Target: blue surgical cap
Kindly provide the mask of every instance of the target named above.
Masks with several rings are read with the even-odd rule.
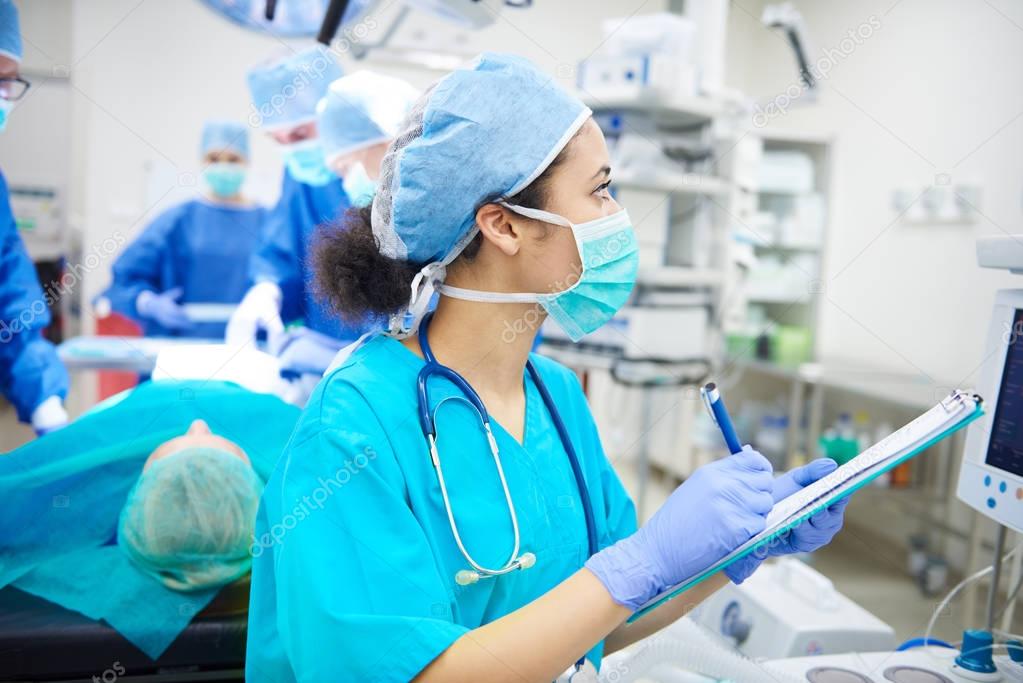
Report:
[[[314,120],[316,105],[326,92],[330,83],[342,76],[342,71],[326,47],[319,45],[297,53],[258,65],[250,70],[247,75],[253,109],[248,120],[250,124],[272,130],[295,126]]]
[[[140,477],[121,511],[118,530],[118,544],[136,564],[172,589],[190,591],[224,585],[242,576],[251,566],[250,550],[259,500],[264,484],[248,462],[235,454],[212,448],[188,448],[153,461]]]
[[[384,255],[414,262],[449,262],[474,234],[475,211],[487,199],[515,195],[538,177],[552,162],[592,113],[583,103],[524,58],[503,54],[483,53],[468,66],[444,77],[416,102],[397,139],[383,160],[380,186],[373,202],[372,227]]]
[[[0,0],[0,55],[6,56],[18,62],[22,61],[23,51],[18,11],[12,0]]]
[[[249,154],[248,130],[243,124],[232,121],[207,121],[203,129],[200,151],[200,155],[204,156],[211,152],[232,151],[248,160]]]
[[[398,134],[401,124],[420,92],[403,80],[367,71],[360,71],[345,76],[331,83],[326,95],[317,106],[318,130],[325,156],[329,162],[338,157],[372,145],[393,140]]]

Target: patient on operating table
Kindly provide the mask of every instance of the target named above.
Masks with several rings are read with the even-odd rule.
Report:
[[[250,566],[249,548],[263,482],[253,469],[245,452],[234,442],[214,434],[203,420],[195,419],[184,434],[164,442],[149,455],[138,481],[130,493],[120,514],[118,529],[118,544],[140,568],[156,577],[168,587],[178,590],[195,590],[223,585],[246,573]]]
[[[110,625],[149,656],[156,659],[225,585],[249,572],[252,535],[260,493],[297,421],[299,409],[272,395],[250,391],[234,383],[215,380],[164,380],[147,382],[103,402],[64,427],[0,456],[0,590],[8,585]]]

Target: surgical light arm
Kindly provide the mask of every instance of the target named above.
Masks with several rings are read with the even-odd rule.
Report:
[[[769,28],[782,30],[792,49],[797,63],[800,77],[809,92],[816,93],[818,84],[817,79],[811,68],[808,60],[809,48],[806,36],[806,27],[801,14],[792,3],[783,3],[765,6],[762,16],[762,22]]]

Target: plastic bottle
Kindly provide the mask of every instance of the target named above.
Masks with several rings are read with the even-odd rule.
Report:
[[[892,429],[890,424],[885,422],[880,422],[874,432],[874,444],[880,441],[891,433]],[[891,484],[891,471],[888,471],[875,478],[872,485],[881,488],[889,488]]]

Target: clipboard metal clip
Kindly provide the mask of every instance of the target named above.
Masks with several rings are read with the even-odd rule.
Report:
[[[947,397],[939,403],[947,413],[953,412],[964,405],[966,400],[970,400],[979,405],[983,399],[977,394],[970,392],[965,392],[955,388]]]

